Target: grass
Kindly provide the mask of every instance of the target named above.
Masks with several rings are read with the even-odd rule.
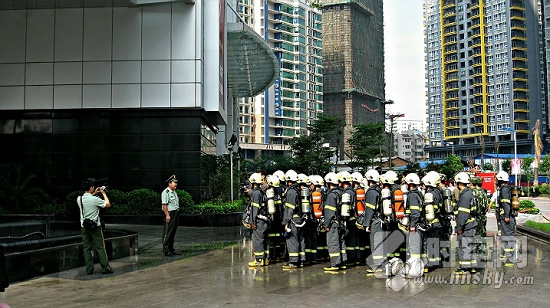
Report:
[[[544,232],[550,234],[550,223],[542,223],[531,221],[527,221],[525,225],[526,227]]]

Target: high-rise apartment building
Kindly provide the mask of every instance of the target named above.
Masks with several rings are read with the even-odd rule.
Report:
[[[427,136],[423,133],[417,130],[405,130],[394,134],[393,136],[394,140],[393,145],[394,146],[393,155],[408,161],[415,162],[422,161],[426,159],[424,150],[427,140]]]
[[[444,144],[453,144],[455,154],[465,157],[475,156],[483,151],[498,151],[502,153],[514,153],[513,132],[516,136],[518,153],[532,153],[532,131],[538,118],[546,128],[546,104],[542,85],[543,67],[541,60],[541,31],[538,0],[425,0],[425,17],[426,72],[429,145],[426,149],[432,159],[446,157],[450,151]]]
[[[326,114],[344,119],[346,125],[343,136],[343,141],[347,141],[351,136],[353,125],[371,123],[384,122],[385,116],[384,45],[383,18],[383,0],[319,0],[323,9],[323,42],[324,84],[324,110]],[[343,142],[344,146],[340,150],[340,158],[345,159],[344,150],[347,146],[347,142]]]
[[[280,75],[273,86],[260,95],[252,98],[241,99],[239,103],[240,120],[239,137],[240,144],[246,158],[252,158],[268,151],[288,149],[291,139],[307,132],[307,127],[323,110],[322,17],[321,10],[311,5],[313,1],[309,0],[237,0],[237,11],[245,22],[264,38],[266,42],[273,50],[280,64]]]

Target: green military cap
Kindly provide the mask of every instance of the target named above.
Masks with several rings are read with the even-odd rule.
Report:
[[[177,181],[175,174],[173,175],[164,182],[168,183],[173,182],[178,183],[178,179]]]
[[[475,185],[480,185],[482,184],[482,180],[481,177],[475,176],[470,179],[470,182]]]

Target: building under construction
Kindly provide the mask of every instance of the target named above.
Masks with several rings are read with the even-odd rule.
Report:
[[[324,75],[324,110],[326,114],[345,119],[346,126],[343,137],[345,144],[340,150],[340,157],[345,160],[344,151],[348,147],[347,141],[351,136],[353,125],[384,121],[385,110],[384,53],[383,12],[383,0],[319,0],[323,7],[323,53]]]

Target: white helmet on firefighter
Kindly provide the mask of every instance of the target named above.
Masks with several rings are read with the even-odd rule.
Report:
[[[496,177],[497,181],[507,182],[509,181],[509,177],[508,173],[504,171],[501,171],[497,173]]]
[[[361,183],[363,180],[363,175],[359,172],[355,172],[351,174],[352,181],[354,182]]]
[[[380,178],[379,172],[374,169],[369,169],[365,174],[365,179],[368,181],[372,181],[376,183],[380,182],[379,181],[379,176]]]
[[[459,173],[455,175],[454,179],[456,183],[470,184],[470,179],[469,175],[465,172],[459,172]]]
[[[420,180],[419,176],[415,173],[410,173],[405,177],[405,181],[407,184],[411,184],[420,185]]]
[[[283,171],[279,170],[278,170],[273,173],[273,176],[276,176],[279,180],[280,181],[285,181],[285,173]]]
[[[253,173],[249,178],[249,182],[251,183],[255,183],[259,184],[262,183],[262,177],[260,173]]]
[[[425,175],[422,179],[422,181],[426,186],[435,187],[436,187],[440,180],[439,174],[436,172],[430,171],[429,173]]]
[[[311,183],[309,177],[306,175],[302,173],[301,172],[298,176],[297,183],[301,184],[305,184],[309,185]]]
[[[330,183],[333,184],[338,185],[338,178],[337,174],[333,172],[330,172],[326,174],[324,179],[326,183]]]
[[[385,174],[388,179],[389,182],[390,180],[390,184],[394,184],[398,179],[398,177],[397,173],[392,170],[388,170]]]
[[[350,173],[346,171],[342,171],[337,174],[339,182],[351,182],[352,180],[351,174]]]
[[[298,174],[293,170],[288,170],[285,174],[285,180],[288,181],[297,182],[298,178]]]
[[[322,186],[324,185],[324,181],[322,177],[319,175],[311,175],[310,178],[311,182],[316,186]]]
[[[280,181],[278,177],[274,175],[269,175],[267,178],[267,184],[273,187],[280,187]]]
[[[385,174],[380,175],[379,179],[381,183],[386,184],[394,185],[394,179],[390,176],[392,175],[388,175],[389,170],[388,172],[384,173]]]

